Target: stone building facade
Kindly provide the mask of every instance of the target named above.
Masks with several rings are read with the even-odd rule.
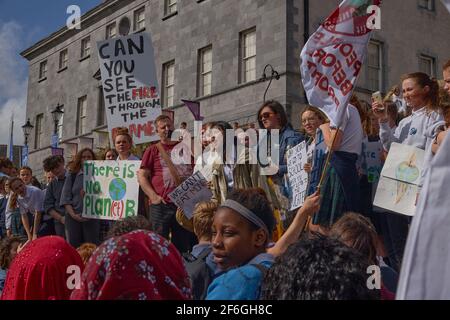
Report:
[[[63,106],[64,116],[58,127],[60,145],[67,160],[83,147],[102,148],[108,144],[108,139],[102,98],[96,42],[118,34],[122,17],[128,17],[132,32],[149,32],[152,38],[163,107],[174,110],[176,122],[186,121],[192,130],[193,117],[181,103],[181,99],[199,100],[205,121],[222,120],[244,124],[256,121],[256,112],[263,100],[269,81],[261,79],[265,68],[267,77],[271,75],[271,66],[279,74],[279,80],[273,79],[265,99],[278,99],[286,108],[294,127],[299,128],[299,114],[305,103],[299,72],[299,56],[307,33],[311,34],[340,1],[332,0],[107,0],[82,16],[81,29],[69,30],[64,27],[21,53],[29,62],[27,116],[35,128],[29,139],[29,165],[35,169],[37,175],[42,175],[42,160],[51,154],[51,137],[55,127],[50,113],[58,104]],[[373,91],[386,92],[392,84],[397,84],[402,73],[423,70],[440,77],[440,68],[450,57],[450,44],[447,40],[450,28],[450,15],[439,1],[414,0],[410,1],[391,0],[384,3],[381,10],[382,28],[374,33],[369,49],[369,56],[358,84],[357,92],[367,101]]]

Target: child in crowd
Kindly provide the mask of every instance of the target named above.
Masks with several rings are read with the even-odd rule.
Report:
[[[230,194],[225,202],[221,204],[214,216],[212,231],[212,241],[214,261],[219,269],[223,274],[215,278],[208,289],[206,300],[254,300],[259,298],[261,281],[263,276],[263,270],[269,269],[274,260],[271,254],[266,253],[267,246],[271,238],[275,223],[272,209],[263,189],[256,189],[235,190]]]
[[[14,259],[11,265],[6,278],[5,285],[1,298],[3,300],[68,300],[72,291],[76,285],[75,281],[70,282],[70,277],[76,273],[80,274],[83,270],[84,266],[80,257],[76,250],[67,243],[63,238],[56,236],[46,236],[33,241],[26,245]]]
[[[263,281],[262,290],[262,300],[365,300],[380,299],[377,290],[370,290],[367,285],[367,269],[369,265],[366,258],[337,240],[318,236],[311,239],[303,239],[290,246],[284,254],[280,256],[266,274]]]
[[[146,230],[151,231],[151,224],[144,216],[138,215],[137,216],[127,217],[121,220],[114,222],[111,228],[106,235],[106,239],[114,237],[123,235],[130,232],[137,230]]]
[[[7,272],[11,264],[17,253],[17,250],[21,242],[21,238],[12,236],[14,237],[4,238],[0,244],[0,297],[2,292],[6,278]]]
[[[347,213],[336,222],[331,229],[330,233],[330,237],[335,238],[351,248],[355,249],[365,257],[370,265],[376,265],[380,267],[381,275],[381,298],[385,300],[393,300],[396,292],[398,277],[398,273],[384,263],[382,258],[377,256],[377,234],[374,226],[367,217],[351,212]]]
[[[82,260],[84,265],[85,265],[88,263],[89,259],[95,251],[97,247],[95,244],[89,243],[83,243],[78,249],[77,247],[77,252],[78,252]]]

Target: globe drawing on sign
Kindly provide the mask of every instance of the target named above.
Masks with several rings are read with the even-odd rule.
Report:
[[[416,160],[416,155],[414,152],[410,157],[408,161],[404,161],[400,163],[397,167],[395,172],[396,176],[399,181],[397,181],[397,191],[396,204],[400,202],[405,195],[409,188],[408,183],[412,183],[411,184],[419,178],[420,172],[418,168],[415,164]]]
[[[126,185],[125,181],[119,178],[116,178],[110,182],[109,188],[109,192],[110,196],[113,201],[119,201],[123,199],[126,193]]]

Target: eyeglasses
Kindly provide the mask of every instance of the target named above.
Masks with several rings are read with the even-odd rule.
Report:
[[[310,117],[312,118],[308,118],[302,119],[302,124],[305,124],[309,122],[313,122],[317,120],[317,117]]]
[[[264,119],[268,118],[272,115],[276,113],[270,112],[264,112],[266,113],[262,113],[259,118],[260,122],[261,121]]]

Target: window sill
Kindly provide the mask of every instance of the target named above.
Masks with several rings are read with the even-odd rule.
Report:
[[[197,0],[197,3],[200,3],[206,1],[204,0]]]
[[[83,57],[79,59],[79,62],[81,62],[90,58],[90,54],[88,55]]]
[[[57,73],[60,73],[68,69],[67,65],[66,67],[64,67],[58,70]]]
[[[144,26],[143,28],[139,29],[133,31],[133,34],[136,34],[144,32],[146,29]]]
[[[178,11],[176,11],[174,12],[164,16],[162,19],[164,21],[174,16],[178,15]]]
[[[43,77],[45,78],[40,78],[38,81],[38,83],[40,83],[48,79],[46,78],[48,77]]]

